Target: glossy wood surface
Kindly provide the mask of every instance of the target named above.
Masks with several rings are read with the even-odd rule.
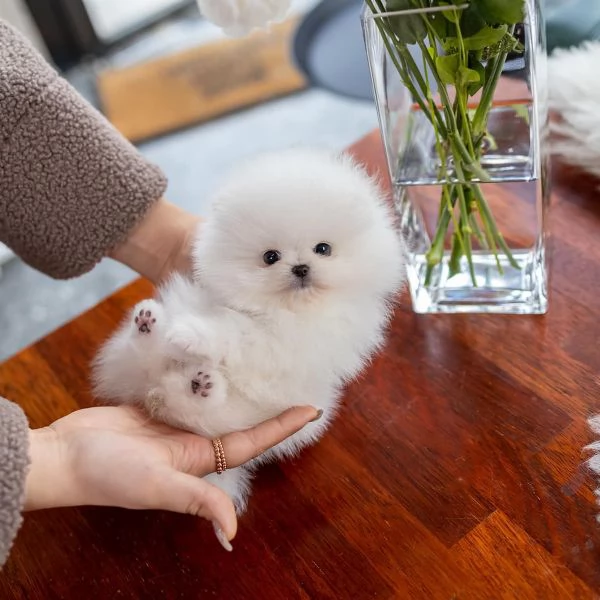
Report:
[[[552,249],[551,307],[548,316],[416,316],[405,295],[394,319],[386,349],[358,382],[348,387],[340,416],[322,442],[292,462],[266,467],[258,475],[248,513],[242,519],[232,555],[221,550],[206,522],[180,515],[99,508],[64,509],[28,514],[8,564],[0,576],[0,598],[30,600],[128,598],[322,599],[404,598],[411,599],[567,599],[594,598],[600,590],[600,541],[592,479],[584,468],[582,447],[591,440],[585,417],[599,409],[598,380],[600,353],[597,301],[600,294],[600,197],[595,183],[575,173],[555,170],[551,211]],[[151,293],[150,285],[140,280],[0,366],[0,393],[22,404],[35,427],[89,404],[88,363],[99,343],[135,302]],[[383,172],[383,155],[378,135],[370,135],[352,149],[373,171]]]

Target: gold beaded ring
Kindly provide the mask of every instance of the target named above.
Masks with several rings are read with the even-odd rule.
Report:
[[[218,475],[220,475],[227,470],[227,464],[225,455],[222,443],[218,437],[212,440],[215,457],[216,465],[216,471]]]

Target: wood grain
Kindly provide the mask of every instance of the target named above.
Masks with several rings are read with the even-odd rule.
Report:
[[[346,390],[342,413],[322,442],[295,460],[264,468],[258,475],[249,511],[242,519],[232,555],[221,551],[207,523],[181,515],[99,508],[64,509],[28,514],[0,583],[0,599],[41,600],[92,598],[364,599],[583,599],[600,597],[600,536],[592,487],[596,484],[585,469],[582,447],[591,440],[584,418],[598,410],[599,336],[596,305],[600,289],[600,206],[595,183],[571,171],[556,169],[551,211],[552,247],[551,305],[547,316],[414,315],[404,295],[394,318],[386,348],[361,379]],[[22,404],[35,427],[92,402],[88,381],[88,364],[104,335],[116,326],[127,308],[153,291],[148,283],[140,280],[0,366],[0,393]],[[357,144],[352,151],[386,182],[380,137],[373,134]]]
[[[257,32],[244,39],[226,39],[123,69],[106,70],[98,76],[98,89],[103,111],[115,127],[131,141],[138,142],[219,117],[237,110],[301,90],[306,86],[306,81],[294,65],[290,53],[290,39],[298,23],[293,19],[282,24],[274,26],[270,32]]]

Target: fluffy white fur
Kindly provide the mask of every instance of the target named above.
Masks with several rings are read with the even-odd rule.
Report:
[[[141,302],[100,352],[95,363],[96,391],[101,397],[122,402],[140,403],[157,419],[211,437],[248,428],[293,406],[311,404],[324,411],[323,417],[260,457],[263,461],[295,454],[304,446],[317,440],[333,417],[343,384],[356,377],[382,342],[393,299],[404,280],[404,249],[376,184],[346,156],[335,157],[324,153],[295,150],[259,158],[238,171],[219,193],[195,246],[195,280],[175,277],[161,289],[157,298]],[[229,493],[240,512],[245,506],[251,470],[259,461],[208,479]],[[268,267],[263,257],[268,250],[278,250],[281,259]],[[304,280],[293,274],[292,267],[305,264],[310,270]],[[321,241],[331,245],[331,255],[317,254],[314,250]]]
[[[600,441],[596,441],[588,446],[584,449],[591,452],[592,456],[587,462],[588,467],[597,475],[600,475]],[[588,423],[591,429],[596,435],[600,436],[600,414],[588,419]],[[600,486],[594,491],[599,505],[600,503]],[[598,515],[597,519],[600,523],[600,515]]]
[[[595,74],[600,63],[600,42],[585,42],[579,47],[555,51],[549,61],[550,101],[550,108],[560,114],[560,120],[552,123],[552,151],[564,162],[582,169],[600,178],[600,79]],[[600,475],[600,440],[585,448],[592,454],[587,464],[594,473]],[[600,414],[589,419],[588,423],[592,431],[600,437]],[[595,492],[600,502],[600,487]]]
[[[560,121],[553,122],[551,126],[553,135],[552,150],[564,162],[578,167],[600,178],[600,79],[595,74],[600,63],[600,42],[587,42],[579,47],[555,51],[549,61],[549,90],[550,108],[560,114]]]

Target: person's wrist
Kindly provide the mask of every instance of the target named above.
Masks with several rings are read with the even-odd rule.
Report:
[[[201,219],[162,198],[153,205],[138,226],[132,230],[126,241],[111,253],[111,257],[130,267],[154,283],[159,283],[174,271],[185,273],[192,271],[191,254],[193,242]]]
[[[30,464],[25,484],[25,495],[24,510],[29,511],[62,506],[71,506],[82,504],[83,500],[75,482],[69,459],[67,446],[56,432],[51,427],[29,430],[29,452]]]
[[[192,253],[194,242],[197,236],[202,219],[170,203],[166,203],[169,222],[169,226],[165,230],[165,235],[169,237],[169,250],[167,253],[167,258],[161,270],[157,276],[157,281],[160,281],[167,277],[170,273],[175,272],[191,274],[193,269],[192,260]]]

